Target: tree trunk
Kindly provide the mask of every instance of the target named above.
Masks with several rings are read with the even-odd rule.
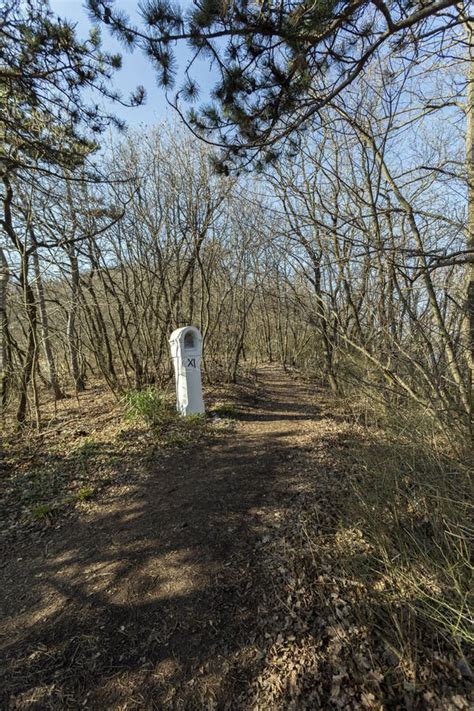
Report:
[[[10,368],[10,362],[8,340],[7,292],[9,276],[8,263],[3,251],[0,247],[0,408],[1,416],[3,417],[7,399],[8,381],[8,376]]]
[[[33,250],[33,264],[37,294],[44,352],[47,363],[50,384],[56,401],[64,397],[60,387],[55,364],[51,343],[48,315],[47,313],[45,296],[40,267],[39,257],[37,249]],[[33,231],[31,230],[32,240],[36,243]]]
[[[85,386],[83,373],[79,363],[79,346],[76,328],[76,318],[79,305],[80,294],[79,293],[80,288],[78,260],[75,251],[74,246],[70,245],[68,249],[71,271],[71,294],[70,303],[67,326],[67,336],[69,348],[71,368],[74,384],[76,392],[84,391]]]
[[[37,313],[34,293],[30,283],[28,281],[28,272],[27,257],[22,255],[22,283],[25,307],[28,322],[27,345],[20,382],[20,394],[17,412],[17,421],[19,425],[25,424],[26,416],[27,396],[29,383],[36,363],[37,355]]]
[[[467,248],[469,256],[467,283],[466,316],[467,316],[468,352],[471,381],[471,413],[471,427],[473,418],[473,395],[474,351],[474,22],[467,22],[469,63],[466,114],[467,121],[466,132],[466,155],[468,188],[467,207]]]

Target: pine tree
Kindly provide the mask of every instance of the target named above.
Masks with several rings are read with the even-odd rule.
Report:
[[[46,0],[8,0],[0,9],[0,176],[2,211],[0,218],[1,235],[16,256],[16,279],[21,290],[28,325],[25,350],[21,353],[21,365],[19,369],[20,393],[17,417],[18,424],[24,424],[27,413],[28,390],[33,381],[33,397],[39,422],[35,382],[38,359],[38,311],[30,267],[32,255],[38,258],[36,241],[19,228],[18,214],[22,211],[21,186],[36,184],[39,172],[65,175],[81,166],[88,155],[98,147],[94,136],[101,133],[109,124],[122,125],[114,115],[102,111],[97,104],[84,96],[101,96],[113,101],[121,101],[120,96],[110,88],[114,71],[120,67],[120,56],[102,52],[99,31],[95,27],[86,41],[79,41],[72,24],[54,17]],[[11,275],[8,263],[8,252],[0,246],[0,409],[5,405],[12,371],[7,310],[8,282]],[[140,87],[131,99],[132,104],[139,104],[145,96]],[[58,397],[59,386],[53,373],[52,384]],[[34,232],[28,215],[29,233]]]
[[[119,95],[109,88],[113,72],[121,65],[121,56],[102,53],[99,32],[95,27],[86,41],[78,41],[73,25],[54,16],[45,0],[7,0],[0,13],[0,171],[4,176],[21,167],[50,169],[54,166],[72,168],[82,163],[85,156],[96,146],[93,136],[101,132],[111,123],[120,126],[120,122],[113,115],[102,112],[97,104],[84,100],[84,93],[100,95],[116,101],[120,100]],[[130,102],[137,104],[143,99],[143,90],[139,89]]]
[[[195,0],[191,9],[185,11],[168,0],[146,0],[139,6],[144,26],[137,30],[113,0],[88,0],[91,16],[97,21],[106,23],[115,36],[144,50],[156,68],[161,85],[167,89],[174,88],[176,65],[173,50],[178,42],[186,42],[191,49],[191,58],[184,72],[187,80],[175,91],[174,106],[196,133],[222,148],[224,173],[233,164],[256,163],[262,165],[277,158],[283,148],[293,147],[301,130],[330,102],[363,71],[382,45],[390,40],[397,48],[414,47],[423,37],[441,33],[460,22],[455,0],[307,0]],[[192,75],[194,59],[207,57],[217,77],[212,94],[212,105],[187,110],[183,102],[194,102],[199,94],[199,87]]]

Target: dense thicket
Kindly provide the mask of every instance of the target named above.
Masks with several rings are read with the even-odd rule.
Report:
[[[39,425],[45,385],[55,399],[87,387],[89,381],[100,376],[115,392],[166,380],[170,374],[167,338],[175,326],[193,322],[204,332],[206,377],[236,380],[240,366],[266,359],[300,367],[317,376],[339,394],[366,393],[384,409],[413,409],[465,434],[472,418],[472,306],[466,286],[472,264],[469,249],[473,234],[472,80],[466,47],[471,46],[472,23],[466,18],[461,43],[458,26],[452,38],[450,62],[442,67],[427,45],[416,61],[394,57],[389,48],[335,100],[319,110],[317,126],[300,134],[298,151],[253,178],[215,174],[212,150],[171,126],[160,126],[105,147],[93,177],[80,165],[38,174],[38,161],[4,175],[3,207],[5,280],[2,316],[3,402],[5,411],[15,411],[20,424],[30,415]],[[469,212],[466,248],[466,196]]]
[[[298,159],[283,165],[258,182],[214,175],[207,149],[163,125],[147,135],[137,134],[111,149],[106,165],[113,180],[108,185],[70,184],[61,178],[40,180],[15,206],[15,225],[26,237],[34,264],[29,281],[35,296],[36,385],[52,385],[54,394],[86,388],[88,380],[101,376],[115,391],[165,379],[169,376],[168,334],[178,325],[195,322],[204,334],[206,375],[211,379],[235,379],[241,364],[267,360],[298,366],[326,381],[341,394],[356,385],[392,408],[414,404],[446,423],[464,427],[469,417],[469,372],[466,342],[463,332],[464,214],[457,193],[464,189],[463,174],[446,176],[446,165],[462,164],[462,144],[453,143],[451,158],[435,153],[446,128],[431,118],[432,145],[412,145],[400,159],[400,130],[386,112],[391,96],[370,114],[370,133],[362,105],[358,108],[360,128],[339,111],[328,111],[326,131],[308,139]],[[22,354],[27,346],[28,323],[20,285],[12,279],[8,291],[9,398],[12,404],[21,388]],[[40,402],[32,384],[30,399],[32,414]],[[383,156],[373,141],[383,132]],[[9,249],[10,264],[18,263],[18,255]]]

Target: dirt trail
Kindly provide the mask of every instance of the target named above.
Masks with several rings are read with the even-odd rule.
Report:
[[[239,409],[242,413],[234,430],[221,438],[151,465],[148,472],[116,491],[106,492],[96,507],[26,548],[16,543],[2,572],[6,621],[1,649],[4,697],[1,708],[238,708],[238,699],[257,672],[254,658],[246,655],[257,625],[261,577],[259,558],[271,520],[279,518],[306,484],[292,464],[294,454],[303,452],[310,422],[318,415],[311,389],[271,367],[259,371],[260,397],[253,403]]]

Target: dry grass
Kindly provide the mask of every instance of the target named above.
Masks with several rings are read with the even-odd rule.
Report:
[[[473,568],[471,558],[474,529],[472,479],[465,462],[443,455],[435,450],[408,440],[395,442],[381,438],[360,456],[361,479],[354,488],[361,529],[371,551],[371,568],[379,572],[378,589],[383,592],[387,603],[396,602],[406,604],[415,616],[435,633],[442,635],[461,652],[463,645],[472,645],[474,638]]]
[[[474,642],[474,617],[472,549],[474,534],[474,518],[472,469],[473,453],[472,446],[458,426],[441,428],[439,420],[407,402],[401,403],[395,408],[359,395],[350,399],[352,412],[364,413],[364,438],[354,445],[351,458],[357,473],[353,486],[355,501],[351,503],[351,517],[355,517],[372,552],[370,566],[380,574],[379,589],[388,591],[387,596],[408,606],[416,617],[459,649]]]
[[[314,473],[314,490],[301,499],[274,540],[267,571],[274,587],[271,623],[281,631],[279,643],[268,650],[265,667],[254,689],[253,702],[275,708],[384,708],[467,709],[472,707],[474,590],[472,559],[473,515],[472,481],[468,453],[441,436],[432,422],[399,417],[395,420],[378,411],[371,420],[366,402],[364,420],[347,417],[349,407],[343,402],[331,405],[334,417],[315,423],[315,432],[305,468],[311,461]]]

